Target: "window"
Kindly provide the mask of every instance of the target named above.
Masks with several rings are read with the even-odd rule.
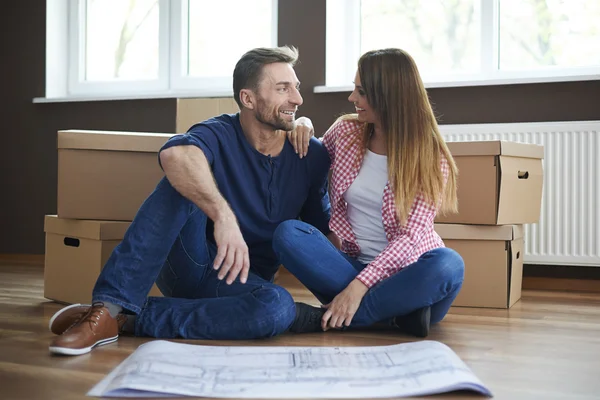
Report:
[[[353,79],[358,58],[366,51],[379,48],[398,47],[408,51],[416,62],[427,86],[456,86],[466,84],[487,84],[553,80],[600,79],[600,31],[597,26],[600,15],[600,2],[596,0],[327,0],[327,54],[326,85],[330,87],[349,85]]]
[[[61,38],[66,41],[67,73],[64,95],[69,96],[160,94],[193,92],[199,95],[228,94],[232,92],[232,75],[235,64],[241,55],[251,48],[276,46],[277,0],[222,0],[218,1],[190,0],[68,0],[67,19],[69,31]]]
[[[600,29],[598,29],[598,18],[600,18],[600,2],[593,0],[531,0],[524,2],[501,0],[499,18],[500,70],[532,69],[550,67],[570,68],[575,67],[600,66]]]
[[[369,50],[387,47],[402,47],[412,55],[426,71],[438,74],[449,72],[474,72],[479,70],[481,54],[480,44],[481,30],[481,13],[479,9],[479,0],[466,0],[450,2],[438,1],[417,1],[361,0],[361,39],[360,43],[361,54]]]
[[[190,1],[189,10],[189,35],[188,52],[189,56],[188,73],[192,76],[212,77],[217,76],[232,76],[233,66],[244,52],[259,45],[270,46],[273,41],[271,21],[273,17],[272,13],[273,1],[249,1],[229,0],[209,1]],[[237,10],[224,20],[220,18],[202,18],[207,15],[218,15],[225,10]],[[214,58],[209,64],[205,60]],[[194,23],[194,21],[202,21],[202,23]],[[222,51],[227,48],[231,51]]]
[[[111,0],[87,0],[84,4],[83,34],[81,38],[84,56],[83,76],[86,81],[135,80],[150,80],[158,78],[159,64],[159,5],[157,0],[141,0],[133,1]]]

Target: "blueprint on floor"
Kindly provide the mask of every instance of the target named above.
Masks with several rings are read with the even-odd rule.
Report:
[[[458,390],[472,390],[491,397],[490,392],[459,357],[447,345],[434,341],[424,341],[386,346],[362,347],[263,347],[207,346],[186,344],[157,340],[142,345],[90,391],[88,396],[105,397],[144,397],[187,396],[229,398],[376,398],[426,395]]]

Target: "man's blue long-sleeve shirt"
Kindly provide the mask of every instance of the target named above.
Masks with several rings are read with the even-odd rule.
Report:
[[[272,248],[273,233],[278,225],[285,220],[299,218],[315,227],[325,234],[329,233],[330,206],[327,188],[327,182],[330,160],[327,151],[319,140],[312,138],[307,156],[301,159],[295,152],[292,145],[286,139],[282,152],[276,157],[261,154],[248,142],[242,130],[238,114],[225,114],[192,126],[186,134],[173,136],[160,150],[179,145],[195,145],[203,151],[211,167],[218,189],[229,204],[236,216],[244,239],[248,245],[251,269],[266,279],[271,279],[279,264]],[[214,243],[213,225],[210,219],[207,228],[207,239]]]

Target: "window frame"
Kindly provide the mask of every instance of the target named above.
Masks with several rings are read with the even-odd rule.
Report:
[[[59,97],[128,96],[140,96],[177,94],[182,96],[232,95],[232,77],[222,78],[195,77],[186,75],[188,58],[187,49],[189,0],[158,0],[159,18],[158,75],[156,79],[144,80],[85,81],[85,66],[86,0],[68,0],[66,21],[68,32],[65,45],[67,56],[65,78],[66,86]],[[271,37],[271,46],[277,46],[278,0],[272,0]],[[51,90],[55,95],[57,90]]]
[[[188,47],[188,41],[189,20],[188,16],[189,10],[189,0],[172,0],[171,6],[172,22],[175,29],[171,30],[170,55],[170,82],[169,86],[170,90],[180,93],[190,92],[208,94],[221,92],[225,91],[233,93],[232,87],[233,81],[233,68],[229,77],[198,77],[188,76],[186,72],[189,54],[186,50]],[[271,0],[271,41],[270,46],[274,47],[277,46],[278,34],[278,0]]]
[[[426,87],[453,87],[509,84],[590,80],[600,80],[600,66],[563,68],[551,67],[523,70],[499,70],[499,0],[479,0],[481,13],[481,38],[480,42],[481,72],[473,74],[450,74],[436,75],[423,73],[422,77]],[[361,19],[360,0],[327,0],[326,25],[326,62],[325,85],[315,87],[314,92],[319,93],[351,90],[357,62],[361,54],[360,43],[360,33]]]

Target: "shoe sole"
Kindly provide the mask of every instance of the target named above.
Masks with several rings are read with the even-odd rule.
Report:
[[[85,306],[87,305],[76,303],[78,304],[73,304],[69,306],[63,308],[57,312],[53,315],[49,322],[49,330],[54,333],[52,330],[52,326],[54,322],[57,318],[59,316],[66,311],[73,308],[81,306]]]
[[[96,347],[106,345],[118,341],[118,335],[113,337],[101,340],[88,347],[82,348],[72,348],[52,346],[49,347],[49,351],[54,354],[69,355],[80,355],[88,353]]]

